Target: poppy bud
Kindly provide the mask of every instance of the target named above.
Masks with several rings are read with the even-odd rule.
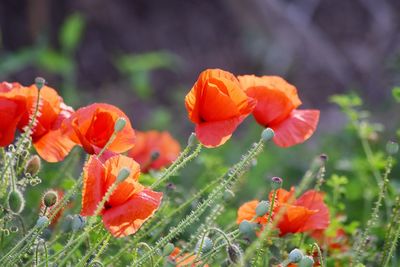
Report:
[[[35,80],[35,84],[36,86],[39,90],[45,85],[46,81],[44,78],[40,77],[36,77]]]
[[[129,169],[124,167],[123,169],[122,167],[118,174],[117,179],[118,182],[122,182],[130,175],[130,171]]]
[[[50,207],[56,204],[58,200],[58,195],[56,191],[50,190],[45,193],[43,197],[43,202],[46,207]]]
[[[119,117],[115,123],[114,128],[114,132],[117,133],[121,131],[122,131],[126,124],[126,120],[124,118],[120,117],[120,119]]]
[[[193,132],[192,132],[188,139],[188,146],[193,146],[197,141],[197,137],[195,133]]]
[[[75,215],[72,222],[72,229],[75,233],[76,232],[80,230],[83,229],[86,223],[86,218],[80,215]]]
[[[8,196],[8,206],[11,211],[16,214],[17,214],[21,213],[24,208],[25,205],[25,201],[21,192],[17,189],[12,191],[11,191]]]
[[[319,156],[321,160],[321,161],[326,162],[328,160],[328,156],[327,155],[323,153],[324,154],[320,154],[320,156]]]
[[[276,190],[282,187],[282,182],[283,182],[282,178],[278,177],[273,177],[271,180],[271,184],[273,189]]]
[[[303,254],[302,251],[296,248],[294,249],[289,253],[288,260],[292,263],[297,263],[303,258]]]
[[[36,227],[40,227],[44,226],[48,224],[49,220],[46,216],[39,216],[39,217],[36,223]]]
[[[239,245],[235,244],[232,244],[228,246],[227,251],[228,256],[228,260],[233,264],[241,263],[243,259],[243,253]]]
[[[243,234],[249,236],[253,236],[255,234],[254,231],[254,224],[246,220],[243,220],[239,225],[239,231]]]
[[[264,142],[266,142],[270,140],[274,137],[275,133],[274,132],[271,128],[267,128],[265,129],[264,129],[261,135],[262,138]]]
[[[256,210],[255,210],[258,217],[262,217],[263,216],[268,212],[270,208],[270,204],[269,201],[264,201],[264,200],[260,202],[259,203],[256,208]]]
[[[198,240],[198,241],[195,248],[195,252],[198,253],[200,251],[202,252],[200,253],[206,253],[212,250],[213,248],[213,242],[209,237],[205,237],[202,241],[202,239]],[[200,247],[202,244],[202,248],[200,250]]]
[[[75,217],[71,215],[67,215],[62,222],[61,227],[61,228],[64,232],[68,232],[72,230],[72,225],[74,218]]]
[[[155,151],[151,153],[151,161],[153,161],[157,160],[160,156],[160,152],[159,151]]]
[[[38,155],[34,155],[28,160],[25,166],[25,173],[29,173],[31,176],[35,176],[39,171],[41,167],[41,161]]]
[[[168,243],[164,246],[163,251],[163,255],[165,256],[169,256],[173,251],[175,247],[174,246],[172,243]]]
[[[312,267],[314,265],[314,261],[312,257],[310,256],[303,256],[303,257],[298,264],[299,267]]]
[[[225,201],[229,201],[233,199],[235,195],[232,191],[228,189],[228,190],[225,191],[223,197]]]
[[[386,145],[386,150],[388,154],[393,155],[397,153],[399,148],[399,146],[397,142],[390,140],[392,141],[389,141]]]

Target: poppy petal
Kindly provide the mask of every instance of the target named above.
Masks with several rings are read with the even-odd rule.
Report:
[[[113,207],[105,211],[103,215],[103,222],[105,226],[112,235],[116,237],[123,237],[128,235],[133,234],[140,228],[143,223],[153,215],[160,205],[162,197],[162,193],[156,192],[146,189],[132,196],[128,201],[121,205],[116,207]]]
[[[94,215],[97,206],[100,202],[105,194],[105,183],[104,166],[96,156],[91,156],[84,168],[83,186],[82,195],[82,206],[81,215],[86,216],[90,216]]]
[[[216,147],[221,145],[225,143],[231,136],[239,124],[243,121],[246,116],[237,117],[230,119],[221,121],[209,122],[198,124],[197,123],[195,131],[197,137],[202,144],[207,147]]]
[[[64,135],[60,129],[56,130],[50,131],[43,135],[38,140],[33,143],[33,145],[41,158],[49,162],[58,162],[63,160],[69,153],[76,144],[69,139],[69,138]]]
[[[318,212],[312,215],[305,223],[301,229],[302,231],[306,231],[318,229],[326,229],[329,225],[330,222],[329,217],[329,211],[327,205],[323,201],[323,194],[314,190],[309,190],[302,195],[296,202],[296,205],[305,207],[310,210],[317,210]]]
[[[0,97],[0,118],[1,116],[0,123],[0,148],[8,145],[13,141],[17,127],[17,123],[18,124],[24,110],[24,105],[22,102]]]
[[[303,142],[307,140],[313,134],[316,129],[319,119],[320,110],[293,110],[288,118],[282,122],[274,126],[269,126],[276,132],[273,140],[278,146],[283,147],[289,147]]]

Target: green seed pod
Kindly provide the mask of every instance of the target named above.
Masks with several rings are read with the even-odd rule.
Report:
[[[36,175],[39,171],[41,167],[41,161],[39,156],[38,155],[34,155],[28,160],[25,166],[25,173],[29,173],[32,177]]]
[[[239,264],[241,267],[242,265],[243,257],[243,253],[239,245],[236,244],[232,244],[227,247],[227,251],[228,259],[229,260],[231,264]]]
[[[269,201],[264,201],[264,200],[260,202],[259,203],[256,208],[256,212],[257,216],[261,217],[265,215],[267,212],[268,214],[269,208],[270,210],[270,205]]]
[[[47,207],[51,207],[56,204],[58,200],[58,196],[57,192],[53,191],[54,190],[50,190],[46,192],[43,197],[43,204]]]
[[[198,253],[200,251],[202,252],[200,253],[206,253],[212,250],[213,248],[213,242],[209,237],[205,237],[203,241],[201,240],[203,239],[198,240],[198,241],[195,248],[195,252]],[[202,247],[200,250],[201,243],[202,243]]]
[[[18,189],[11,191],[8,196],[8,206],[11,211],[16,214],[17,214],[21,213],[24,208],[25,204],[25,201],[22,194]]]
[[[37,219],[36,225],[37,227],[41,227],[47,225],[49,221],[49,219],[45,216],[39,216],[38,221]]]
[[[306,256],[307,255],[303,256],[303,257],[298,264],[299,267],[312,267],[314,265],[314,261],[312,257],[310,256]]]
[[[43,88],[42,87],[46,84],[46,80],[44,78],[40,77],[36,77],[35,80],[35,84],[36,86],[39,90]]]
[[[117,179],[118,182],[122,182],[127,178],[128,178],[130,174],[130,170],[128,168],[124,167],[123,169],[122,167],[118,174]]]
[[[188,146],[194,146],[192,145],[196,144],[197,140],[197,138],[196,134],[192,132],[188,139]]]
[[[120,119],[119,117],[115,123],[114,128],[114,132],[118,133],[119,132],[123,130],[126,124],[126,120],[125,119],[120,117]]]
[[[228,189],[229,190],[224,191],[224,193],[223,197],[225,201],[229,201],[233,199],[235,195],[234,192]]]
[[[271,185],[274,190],[280,189],[282,186],[282,182],[283,182],[282,178],[278,177],[273,177],[271,180]]]
[[[397,142],[393,141],[389,141],[386,145],[386,150],[388,154],[393,155],[397,153],[399,149],[399,146]]]
[[[248,236],[253,236],[255,234],[254,229],[254,224],[246,220],[243,220],[239,225],[239,229],[240,233],[241,233]]]
[[[164,246],[163,251],[163,256],[169,256],[173,251],[175,247],[172,243],[168,243]]]
[[[294,249],[289,253],[288,260],[292,263],[296,263],[301,262],[299,261],[303,258],[303,254],[302,251],[296,248]]]
[[[271,128],[267,128],[265,129],[264,129],[261,135],[262,138],[264,142],[266,142],[272,139],[274,136],[275,135],[273,130]]]
[[[84,228],[86,223],[86,218],[80,215],[75,215],[72,222],[72,229],[75,233],[76,232]]]

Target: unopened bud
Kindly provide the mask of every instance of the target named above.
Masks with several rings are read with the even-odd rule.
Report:
[[[243,266],[239,263],[242,263],[243,259],[243,253],[239,245],[235,244],[232,244],[227,247],[228,260],[232,263],[230,264],[238,264],[241,266]]]
[[[255,235],[255,228],[254,224],[246,220],[243,220],[239,225],[239,231],[243,234],[247,236],[251,236]]]
[[[38,221],[37,219],[36,226],[38,227],[42,227],[48,224],[49,220],[46,216],[39,216]]]
[[[274,137],[275,133],[274,132],[271,128],[267,128],[265,129],[264,129],[261,135],[262,138],[264,142],[266,142],[270,140]]]
[[[265,200],[261,201],[260,201],[256,208],[256,215],[260,217],[264,216],[269,210],[270,209],[270,205],[269,201],[263,201]]]
[[[25,205],[25,201],[21,192],[17,189],[12,191],[11,191],[8,196],[8,206],[11,211],[16,214],[17,214],[21,213],[24,208]]]
[[[75,233],[76,232],[84,228],[86,223],[86,218],[80,215],[75,215],[72,221],[72,229]]]
[[[393,155],[397,153],[399,149],[399,146],[397,142],[390,140],[392,141],[389,141],[386,145],[386,150],[388,154]]]
[[[288,260],[292,263],[297,263],[303,258],[303,254],[302,251],[296,248],[294,249],[289,253]]]
[[[41,161],[39,156],[38,155],[34,155],[28,160],[25,166],[25,173],[29,173],[32,177],[36,175],[39,171],[41,167]]]
[[[45,193],[43,197],[43,204],[47,207],[51,207],[56,204],[58,200],[58,195],[56,191],[50,190]]]
[[[35,80],[35,84],[36,86],[39,90],[42,89],[43,86],[45,85],[46,81],[44,78],[40,77],[36,77]]]
[[[123,169],[122,167],[118,174],[117,179],[118,182],[122,182],[127,178],[128,178],[130,174],[130,170],[128,168],[124,167]]]
[[[273,177],[271,180],[271,185],[274,190],[280,189],[282,186],[282,182],[283,182],[282,178],[278,177]]]
[[[119,117],[115,123],[114,128],[114,132],[118,133],[119,132],[123,130],[126,124],[126,120],[125,119],[120,117],[120,119]]]
[[[165,256],[169,256],[174,250],[175,246],[171,243],[168,243],[164,246],[163,251],[163,255]]]
[[[208,237],[206,237],[203,239],[198,240],[198,241],[195,248],[195,252],[196,254],[200,252],[202,253],[206,253],[210,252],[213,248],[213,241]],[[201,248],[199,247],[202,246]]]
[[[303,257],[298,264],[299,267],[312,267],[314,265],[314,261],[312,257],[310,256],[306,256],[307,255],[303,256]]]
[[[321,155],[319,156],[321,160],[321,161],[326,162],[328,160],[328,156],[326,154],[322,153],[323,154],[319,154]]]
[[[153,161],[157,160],[160,156],[160,152],[159,151],[155,151],[151,153],[151,161]]]
[[[192,145],[196,144],[197,140],[197,137],[195,133],[193,132],[192,132],[188,139],[188,146],[194,146]]]

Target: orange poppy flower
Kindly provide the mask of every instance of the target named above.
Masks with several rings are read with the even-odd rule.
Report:
[[[303,142],[309,138],[315,132],[319,119],[320,110],[298,110],[297,108],[302,103],[298,96],[296,88],[280,77],[276,76],[265,76],[259,77],[252,75],[238,76],[238,78],[247,95],[257,100],[257,105],[252,113],[254,117],[259,124],[265,127],[269,127],[273,129],[275,133],[273,140],[278,146],[285,147],[289,147]]]
[[[179,155],[181,149],[179,143],[167,132],[147,131],[149,132],[136,132],[136,138],[135,147],[128,151],[128,156],[131,157],[140,164],[142,172],[146,173],[151,169],[158,170],[172,163]],[[153,158],[155,154],[156,154],[156,158]]]
[[[113,236],[118,237],[122,237],[133,234],[138,230],[145,221],[151,217],[160,206],[163,193],[153,191],[140,184],[138,180],[140,173],[140,169],[139,164],[127,156],[117,155],[110,158],[103,163],[99,160],[97,156],[91,156],[84,168],[84,181],[82,195],[82,206],[81,215],[86,216],[93,216],[98,205],[105,195],[109,187],[116,181],[118,174],[122,168],[129,168],[130,174],[124,181],[120,182],[105,204],[100,214],[102,217],[104,225]]]
[[[135,138],[135,133],[128,118],[121,110],[114,106],[108,104],[97,103],[78,109],[72,116],[63,122],[62,127],[63,133],[71,139],[74,143],[83,147],[88,154],[97,154],[107,143],[114,132],[114,128],[116,121],[120,118],[126,119],[126,125],[121,131],[117,133],[116,137],[107,150],[117,153],[122,153],[128,150],[134,146]]]
[[[219,69],[209,69],[202,72],[190,92],[186,95],[185,102],[186,108],[188,112],[189,118],[192,122],[196,124],[195,130],[197,137],[202,144],[207,147],[216,147],[225,143],[230,137],[239,124],[253,111],[256,103],[253,99],[248,97],[241,88],[238,80],[233,74]]]
[[[72,114],[73,110],[72,108],[64,104],[63,100],[54,89],[44,86],[40,91],[40,96],[39,107],[35,123],[33,127],[31,136],[33,145],[40,156],[47,161],[54,162],[62,160],[69,151],[73,147],[74,143],[61,133],[60,127],[62,122]],[[24,87],[16,83],[11,84],[3,83],[0,87],[0,95],[12,100],[13,101],[23,101],[22,115],[18,118],[17,128],[22,132],[29,123],[30,118],[35,112],[38,94],[38,90],[36,86]]]
[[[293,199],[294,191],[292,187],[290,192],[283,189],[278,189],[277,192],[273,212],[272,221],[282,208],[284,210],[282,216],[277,226],[280,231],[280,237],[289,233],[298,233],[327,228],[329,224],[329,212],[327,207],[323,201],[323,195],[317,191],[311,190],[307,191],[299,198],[297,200]],[[256,215],[255,210],[259,202],[257,199],[244,204],[239,208],[237,222],[238,224],[244,220],[252,220],[255,215]],[[261,218],[257,218],[256,222],[265,225],[267,221],[268,213]],[[289,203],[290,199],[292,199],[294,203]],[[272,192],[269,199],[272,200]]]
[[[201,266],[208,267],[208,265],[207,264],[203,265],[204,264],[200,261],[195,263],[194,262],[196,259],[196,255],[191,255],[188,253],[181,254],[181,250],[179,248],[175,247],[173,251],[169,256],[169,259],[175,263],[177,263],[176,267],[188,267],[188,266],[192,267]]]

